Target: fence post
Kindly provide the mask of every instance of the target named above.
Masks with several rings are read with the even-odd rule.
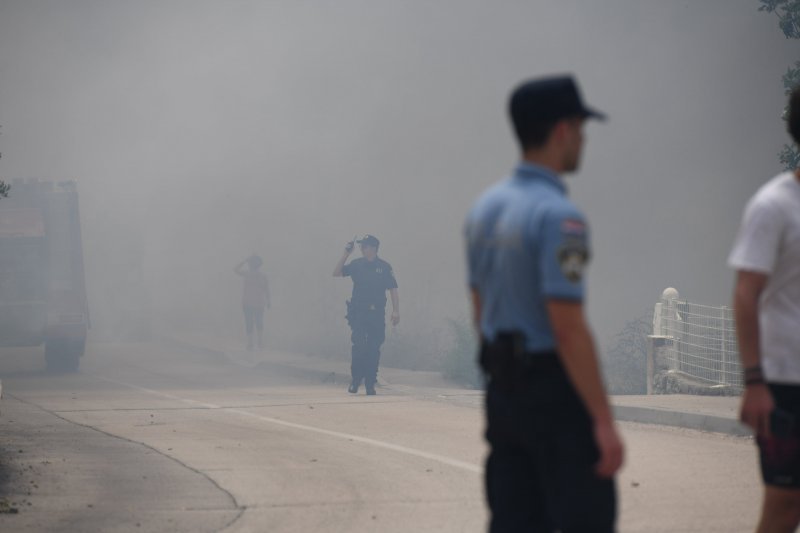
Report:
[[[680,341],[683,337],[683,323],[682,318],[678,310],[678,304],[680,295],[677,289],[671,287],[666,289],[662,293],[662,300],[666,305],[666,312],[663,312],[667,319],[667,327],[665,331],[662,331],[662,335],[671,339],[673,351],[669,366],[670,370],[681,370],[680,349]]]
[[[726,316],[727,307],[722,305],[721,312],[722,316],[720,329],[721,329],[721,380],[722,385],[727,385],[728,383],[727,375],[728,371],[727,348],[727,325]]]
[[[654,353],[654,335],[648,335],[647,349],[646,354],[646,395],[653,395],[654,367],[653,363]]]

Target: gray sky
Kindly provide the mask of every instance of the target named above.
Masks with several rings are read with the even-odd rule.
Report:
[[[330,277],[344,242],[355,234],[373,233],[382,240],[380,255],[394,265],[400,286],[404,332],[420,337],[467,313],[461,233],[463,215],[480,191],[509,172],[518,157],[504,111],[508,92],[521,79],[552,72],[575,72],[588,102],[611,116],[606,124],[590,124],[582,171],[567,179],[573,197],[589,216],[595,256],[589,274],[589,312],[601,345],[629,319],[651,307],[666,286],[676,286],[686,299],[714,305],[729,303],[732,276],[724,264],[745,202],[758,185],[780,170],[776,154],[788,139],[780,116],[784,103],[781,75],[800,55],[800,41],[785,40],[773,16],[758,12],[756,0],[661,1],[657,0],[426,1],[86,1],[0,0],[0,178],[79,179],[90,304],[99,330],[123,329],[137,309],[146,309],[177,322],[239,332],[239,286],[231,268],[253,250],[262,254],[273,288],[275,307],[267,317],[279,345],[313,352],[328,343],[340,350],[349,336],[342,316],[350,282]]]

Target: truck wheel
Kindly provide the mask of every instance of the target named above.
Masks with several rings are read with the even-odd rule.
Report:
[[[79,369],[80,358],[83,354],[85,349],[85,341],[47,341],[45,345],[45,359],[48,371],[53,372],[75,372]]]

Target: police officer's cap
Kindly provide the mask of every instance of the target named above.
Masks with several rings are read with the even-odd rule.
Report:
[[[361,239],[357,241],[359,244],[364,245],[371,246],[377,248],[379,247],[379,240],[375,236],[367,234]]]
[[[553,122],[570,117],[594,118],[600,120],[605,120],[606,116],[602,113],[586,106],[582,101],[579,88],[572,76],[564,75],[532,79],[524,82],[515,89],[510,98],[509,109],[512,118],[515,123],[524,122]]]

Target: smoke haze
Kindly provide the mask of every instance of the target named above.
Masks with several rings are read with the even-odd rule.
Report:
[[[136,338],[142,331],[178,328],[217,328],[226,335],[241,330],[240,283],[232,267],[254,251],[263,256],[274,298],[267,317],[269,345],[305,352],[346,351],[349,335],[343,316],[350,283],[330,275],[347,239],[369,232],[381,239],[380,255],[393,265],[400,287],[402,329],[414,335],[443,327],[447,318],[467,317],[461,230],[464,214],[480,191],[512,170],[518,156],[504,110],[508,92],[523,78],[554,72],[575,72],[588,103],[610,115],[607,124],[589,124],[582,171],[567,179],[573,199],[585,210],[592,226],[594,257],[589,273],[589,318],[602,342],[653,304],[667,285],[677,287],[684,298],[716,305],[729,303],[733,277],[724,264],[746,199],[780,168],[776,153],[789,140],[780,117],[785,101],[780,76],[800,56],[798,42],[785,39],[774,16],[758,12],[756,0],[660,1],[610,0],[383,2],[344,0],[340,2],[0,0],[0,178],[78,179],[89,299],[96,338]]]

